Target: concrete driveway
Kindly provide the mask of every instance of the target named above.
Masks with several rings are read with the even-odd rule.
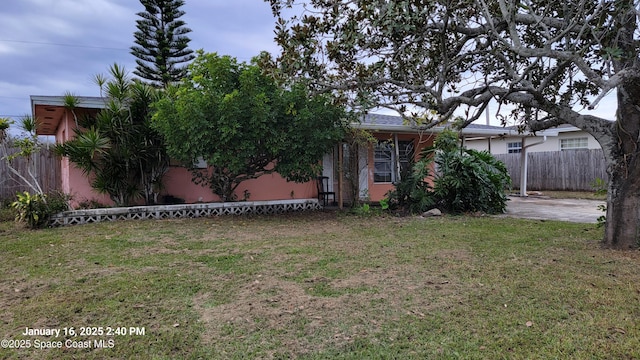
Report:
[[[551,220],[585,223],[596,223],[599,216],[604,215],[604,211],[598,210],[598,205],[605,205],[604,201],[571,199],[555,199],[533,196],[526,197],[510,196],[507,205],[507,211],[503,216],[532,219]]]

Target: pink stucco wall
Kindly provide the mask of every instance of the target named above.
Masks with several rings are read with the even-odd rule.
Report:
[[[242,200],[246,189],[250,195],[248,201],[316,198],[317,194],[315,182],[301,183],[288,182],[277,174],[269,174],[256,179],[243,182],[238,188],[236,192],[238,200]],[[190,171],[181,167],[171,167],[164,178],[161,195],[171,195],[185,200],[186,203],[207,202],[216,202],[221,200],[209,188],[194,184],[191,180],[192,176]],[[68,187],[64,191],[73,196],[72,207],[84,201],[94,200],[107,205],[114,205],[108,196],[98,193],[92,189],[88,178],[72,164],[69,167]]]
[[[268,174],[256,179],[246,181],[240,184],[236,192],[238,200],[242,200],[246,189],[249,194],[249,200],[255,201],[268,200],[300,199],[317,197],[317,192],[315,182],[301,183],[288,182],[278,174]],[[184,199],[187,203],[220,201],[219,197],[213,194],[209,188],[194,184],[191,180],[192,176],[191,172],[185,168],[172,166],[164,178],[164,188],[162,193],[178,197]]]
[[[246,189],[250,195],[248,200],[257,201],[313,198],[317,197],[316,182],[300,183],[288,182],[278,174],[269,174],[256,179],[243,182],[236,191],[239,200],[243,200]],[[188,203],[221,201],[219,197],[213,194],[210,189],[193,183],[191,172],[185,168],[172,165],[164,178],[164,187],[160,195],[170,195],[183,199]],[[114,205],[108,196],[97,192],[91,187],[89,178],[66,158],[62,158],[60,163],[61,169],[61,184],[63,192],[72,196],[72,207],[76,207],[82,202],[94,200],[106,205]],[[69,140],[74,134],[75,123],[71,114],[67,112],[59,126],[56,135],[56,141],[61,142]]]
[[[94,201],[107,205],[114,205],[108,195],[97,193],[91,186],[89,178],[79,169],[72,163],[69,165],[68,178],[68,190],[62,190],[67,194],[72,196],[71,205],[72,207],[76,207],[83,202]]]
[[[71,196],[71,206],[76,208],[80,203],[93,200],[103,204],[112,205],[113,203],[107,195],[97,193],[92,188],[89,180],[86,175],[65,157],[62,157],[60,161],[61,171],[61,182],[62,192]],[[70,140],[74,136],[75,122],[70,111],[66,111],[56,133],[56,141],[60,143]]]
[[[249,194],[249,201],[316,198],[317,194],[315,182],[300,183],[288,182],[277,174],[269,174],[256,179],[245,181],[238,188],[236,192],[238,200],[242,200],[246,189]],[[207,202],[215,202],[221,199],[208,188],[191,182],[192,176],[190,171],[185,168],[172,166],[165,176],[161,195],[171,195],[185,200],[186,203]],[[68,186],[63,191],[73,196],[72,206],[76,206],[82,201],[94,200],[107,205],[114,205],[108,196],[98,193],[92,189],[88,178],[72,164],[70,164],[68,174]]]

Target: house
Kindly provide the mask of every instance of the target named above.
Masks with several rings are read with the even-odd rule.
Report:
[[[437,133],[443,131],[443,126],[427,130],[406,122],[399,116],[369,114],[359,122],[352,124],[354,130],[366,130],[370,137],[366,142],[358,142],[350,138],[335,147],[331,154],[326,154],[323,159],[323,176],[328,178],[326,190],[338,194],[336,199],[340,204],[352,202],[356,199],[367,201],[378,201],[384,198],[386,193],[393,188],[393,183],[399,180],[402,169],[407,167],[411,159],[415,159],[423,148],[432,145]],[[288,182],[278,174],[269,174],[256,179],[243,182],[235,193],[242,199],[244,193],[249,194],[251,201],[318,198],[316,180],[305,183]],[[37,131],[38,135],[55,136],[56,142],[61,143],[70,140],[74,135],[75,123],[73,113],[64,106],[64,98],[59,96],[31,96],[32,115],[40,120]],[[213,194],[210,189],[194,184],[189,170],[179,165],[172,165],[165,176],[162,194],[184,199],[187,203],[220,201],[219,197]],[[73,196],[73,205],[92,200],[105,204],[113,204],[107,195],[96,193],[91,187],[88,177],[65,157],[60,160],[61,178],[61,191]],[[96,113],[106,105],[104,99],[99,97],[78,97],[78,105],[74,110],[77,116]],[[504,128],[472,125],[462,131],[463,135],[470,138],[507,136]]]
[[[33,116],[39,119],[37,135],[53,135],[57,144],[70,140],[74,135],[75,123],[73,115],[64,105],[64,98],[59,96],[31,96],[31,103]],[[269,174],[257,179],[245,181],[239,186],[237,193],[241,200],[245,192],[250,195],[251,200],[300,199],[315,198],[317,192],[315,183],[301,183],[288,182],[277,174]],[[169,195],[182,199],[188,203],[220,201],[219,197],[213,194],[210,189],[193,183],[191,171],[181,166],[172,163],[164,177],[162,195]],[[84,201],[94,200],[100,203],[109,205],[114,204],[107,195],[98,193],[91,188],[89,180],[85,174],[66,158],[60,158],[61,173],[61,191],[72,196],[72,207]],[[99,97],[78,97],[79,104],[74,111],[78,117],[88,114],[95,114],[106,105],[104,99]]]
[[[508,154],[518,154],[519,165],[510,167],[512,179],[519,179],[520,196],[527,196],[527,180],[534,180],[539,189],[583,189],[597,178],[605,178],[605,175],[593,175],[605,173],[605,165],[598,167],[593,166],[601,156],[597,156],[597,152],[586,152],[589,174],[579,170],[585,176],[577,176],[576,172],[568,169],[564,165],[552,166],[556,164],[564,164],[563,158],[580,158],[577,153],[561,153],[566,151],[581,150],[600,150],[601,146],[594,137],[583,130],[571,125],[565,124],[556,127],[533,133],[528,131],[519,133],[516,128],[512,127],[503,128],[507,131],[504,135],[484,137],[465,137],[464,143],[467,148],[471,149],[488,151],[507,163],[511,163],[511,159]],[[536,153],[538,161],[537,176],[529,174],[529,158],[531,153]],[[581,164],[576,160],[572,160],[568,163]],[[549,180],[546,185],[542,181],[546,179]],[[602,156],[602,165],[605,160]]]
[[[524,145],[528,152],[537,152],[560,151],[582,149],[601,149],[600,145],[594,137],[583,130],[571,125],[564,124],[557,127],[537,132],[533,134],[529,132],[520,133],[513,127],[501,128],[506,131],[505,135],[486,137],[465,137],[465,146],[470,149],[481,150],[486,150],[495,155],[500,154],[521,153]]]
[[[409,122],[398,116],[375,114],[369,114],[350,126],[354,129],[366,130],[373,138],[366,146],[355,146],[348,142],[343,143],[341,148],[334,149],[334,154],[327,154],[323,160],[324,176],[329,176],[335,189],[343,188],[341,192],[346,202],[351,202],[355,197],[362,201],[381,201],[388,192],[394,188],[394,183],[400,180],[400,175],[409,164],[411,159],[415,160],[419,157],[421,150],[432,145],[438,133],[442,132],[446,128],[442,126],[426,129],[414,123]],[[472,124],[460,131],[463,137],[480,138],[508,136],[506,128]],[[343,174],[333,165],[339,163],[340,153],[347,154],[344,158]],[[340,178],[347,180],[342,185]]]

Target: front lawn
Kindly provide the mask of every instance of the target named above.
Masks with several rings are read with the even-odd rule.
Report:
[[[603,232],[593,225],[483,217],[404,218],[351,216],[319,212],[275,217],[243,217],[184,220],[117,222],[33,231],[16,229],[12,223],[0,223],[0,272],[0,339],[30,340],[30,349],[0,349],[0,359],[106,358],[191,359],[294,358],[303,359],[366,358],[465,359],[640,358],[640,253],[602,250],[598,245]],[[67,330],[59,337],[22,335],[26,328]],[[63,349],[34,349],[36,341],[41,348],[62,340]],[[89,344],[85,350],[67,347]]]

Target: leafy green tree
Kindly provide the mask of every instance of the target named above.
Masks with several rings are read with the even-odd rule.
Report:
[[[275,172],[292,181],[307,181],[321,172],[320,159],[342,137],[346,119],[344,108],[333,105],[330,97],[310,94],[304,86],[298,84],[285,88],[281,87],[271,78],[263,74],[260,68],[253,64],[239,63],[232,57],[200,52],[190,67],[189,75],[179,85],[169,88],[167,96],[155,103],[154,127],[165,136],[169,155],[191,167],[196,183],[209,187],[225,201],[235,200],[236,196],[234,192],[241,182]],[[192,166],[201,157],[210,166],[206,169],[197,169]]]
[[[268,0],[276,17],[276,39],[283,51],[272,64],[285,77],[310,78],[318,91],[344,91],[359,104],[388,107],[421,119],[426,127],[445,121],[461,106],[466,112],[464,126],[482,117],[491,101],[513,109],[512,116],[530,130],[537,131],[565,124],[571,124],[593,135],[603,148],[608,165],[609,181],[606,224],[603,242],[606,247],[621,249],[637,249],[640,245],[640,93],[640,2],[636,0],[531,1],[513,0],[410,1],[404,0],[372,1]],[[612,91],[618,96],[614,122],[589,113]],[[290,16],[303,2],[307,11],[301,15]],[[526,116],[529,108],[540,116]]]
[[[56,149],[59,154],[66,156],[85,173],[92,176],[92,187],[99,192],[108,194],[117,206],[129,205],[142,196],[146,204],[156,203],[161,186],[162,179],[168,167],[168,159],[162,137],[150,127],[150,106],[158,97],[159,91],[147,85],[131,79],[123,68],[115,64],[110,69],[111,78],[104,81],[99,81],[106,98],[105,108],[99,111],[97,115],[78,119],[80,127],[75,129],[75,138],[62,144],[56,145]],[[80,104],[72,97],[67,95],[68,106],[72,109]],[[99,79],[107,79],[100,76]]]
[[[185,35],[192,31],[186,27],[186,23],[179,19],[186,13],[180,9],[184,4],[184,0],[140,0],[146,11],[137,13],[140,18],[136,22],[138,30],[134,34],[136,45],[131,47],[131,54],[135,56],[137,65],[134,74],[149,81],[154,85],[165,87],[169,84],[178,81],[186,75],[187,66],[182,64],[190,61],[194,58],[193,51],[188,48],[190,39]]]

